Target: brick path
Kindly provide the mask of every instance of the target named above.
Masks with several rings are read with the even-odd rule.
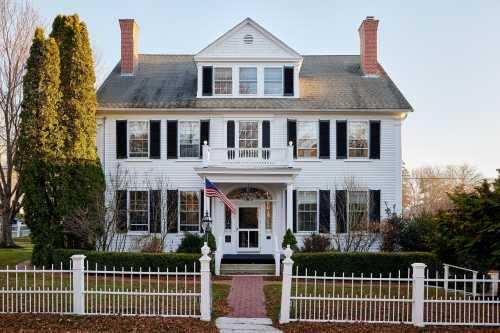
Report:
[[[259,276],[233,276],[228,302],[232,309],[231,317],[246,318],[262,318],[266,317],[265,300],[263,289],[263,279]]]

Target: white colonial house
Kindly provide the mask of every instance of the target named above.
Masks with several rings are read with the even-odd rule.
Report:
[[[377,20],[368,16],[359,27],[360,55],[301,55],[248,17],[195,55],[138,54],[139,28],[132,19],[121,20],[121,60],[98,90],[97,135],[98,152],[109,184],[113,183],[119,172],[128,176],[129,180],[113,185],[120,194],[116,198],[122,232],[127,236],[127,249],[133,250],[134,239],[153,233],[167,233],[166,251],[175,250],[186,232],[202,232],[200,222],[205,212],[213,219],[212,231],[217,241],[216,263],[243,258],[269,258],[279,260],[282,239],[287,229],[292,229],[300,245],[305,237],[314,233],[334,235],[347,233],[351,216],[365,216],[370,223],[379,223],[386,205],[400,211],[402,203],[401,156],[401,125],[412,108],[377,60]],[[220,200],[204,198],[204,177],[216,184],[237,206],[233,215]]]

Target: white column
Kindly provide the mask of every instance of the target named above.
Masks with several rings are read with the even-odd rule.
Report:
[[[291,302],[290,297],[291,297],[292,277],[292,273],[293,261],[291,258],[293,252],[288,244],[287,247],[284,251],[285,258],[283,261],[283,272],[282,287],[281,304],[280,317],[279,322],[282,324],[290,322],[290,306]]]
[[[84,300],[84,261],[86,257],[83,255],[74,255],[71,257],[72,261],[72,270],[73,292],[73,313],[81,315],[85,313]]]
[[[205,242],[201,250],[202,252],[202,256],[199,260],[201,265],[200,270],[201,277],[200,280],[201,285],[200,288],[201,292],[200,301],[200,310],[201,320],[206,321],[211,321],[211,281],[210,262],[211,258],[207,255],[210,253],[210,249]]]
[[[291,183],[287,184],[287,190],[286,190],[287,198],[286,205],[287,203],[286,210],[286,229],[289,229],[293,231],[293,185],[294,184]]]
[[[422,263],[412,263],[413,273],[412,299],[412,319],[413,325],[420,327],[424,327],[424,306],[425,274],[426,264]]]

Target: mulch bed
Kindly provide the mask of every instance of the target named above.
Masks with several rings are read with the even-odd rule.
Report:
[[[141,332],[154,332],[193,333],[201,332],[206,333],[219,332],[213,322],[204,322],[196,319],[188,318],[137,317],[135,316],[83,316],[32,314],[9,314],[7,315],[0,315],[0,332],[10,333],[15,332],[29,333],[33,332],[64,333],[68,332],[75,333],[105,332],[108,333]]]

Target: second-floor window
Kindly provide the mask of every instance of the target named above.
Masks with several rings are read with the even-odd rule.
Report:
[[[318,142],[318,123],[314,121],[298,121],[297,124],[297,158],[317,158]]]
[[[349,121],[348,124],[348,148],[349,158],[368,158],[368,132],[369,134],[368,122],[364,121]]]
[[[257,68],[251,67],[241,67],[239,70],[239,91],[241,95],[257,95]]]
[[[199,231],[199,192],[195,191],[180,191],[179,220],[180,231]]]
[[[271,67],[269,68],[264,68],[264,95],[283,95],[283,67]]]
[[[220,68],[214,68],[214,95],[232,95],[232,68],[218,67]]]
[[[200,157],[200,123],[197,121],[180,121],[179,124],[179,139],[180,157]]]
[[[258,148],[258,121],[239,121],[239,148]]]
[[[148,145],[149,137],[148,139],[149,127],[148,129],[149,121],[128,121],[128,128],[129,136],[128,140],[129,146],[129,157],[140,157],[140,158],[149,156],[149,149]]]

